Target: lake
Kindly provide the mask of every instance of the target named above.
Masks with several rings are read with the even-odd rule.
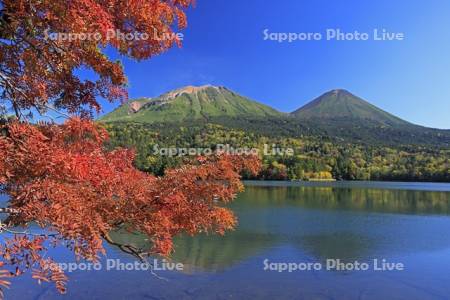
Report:
[[[103,258],[100,270],[77,270],[69,273],[68,294],[60,296],[52,285],[39,285],[28,277],[14,280],[11,289],[6,291],[6,299],[409,299],[450,299],[450,184],[417,183],[343,182],[319,183],[246,182],[246,189],[231,206],[239,218],[239,225],[236,230],[221,237],[214,236],[180,237],[175,240],[176,249],[171,262],[182,263],[183,271],[156,271],[161,280],[144,270],[107,270],[108,261],[119,260],[123,263],[134,263],[133,258],[115,248],[108,247],[107,258]],[[116,233],[115,238],[148,248],[147,240],[139,234]],[[52,250],[52,255],[62,262],[73,262],[73,256],[65,250]],[[283,270],[289,263],[292,270]]]

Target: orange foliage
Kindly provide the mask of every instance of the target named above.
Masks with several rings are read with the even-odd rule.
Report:
[[[137,60],[146,59],[165,51],[181,41],[173,33],[187,25],[185,12],[194,0],[50,0],[0,0],[0,117],[8,109],[13,110],[18,120],[8,121],[0,120],[0,192],[9,195],[8,208],[0,208],[0,213],[8,213],[7,221],[0,223],[0,231],[15,234],[0,249],[0,287],[9,287],[8,277],[18,276],[31,269],[35,278],[40,281],[52,281],[61,292],[65,291],[66,277],[58,267],[48,268],[53,262],[43,254],[49,246],[63,245],[72,249],[78,258],[95,261],[104,251],[104,241],[111,242],[108,233],[119,226],[145,233],[153,243],[155,253],[169,255],[172,250],[172,238],[179,233],[213,232],[222,234],[237,224],[233,213],[223,206],[242,189],[239,173],[245,169],[256,173],[260,165],[257,157],[221,156],[201,158],[176,170],[168,170],[163,178],[141,172],[133,167],[134,152],[126,149],[106,150],[104,144],[108,137],[106,131],[90,120],[93,111],[100,111],[98,96],[110,100],[124,100],[128,97],[125,89],[127,82],[121,63],[110,60],[102,51],[107,47],[116,49],[120,54]],[[41,123],[33,125],[25,121],[29,112],[34,111],[44,114],[50,109],[62,110],[74,116],[61,125]],[[26,225],[33,222],[45,229],[46,235],[12,231],[11,226]],[[77,76],[78,69],[88,69],[98,75],[97,79],[85,80]],[[111,36],[110,32],[145,34],[147,38],[125,39],[119,35]],[[60,33],[92,37],[71,39],[51,38]]]
[[[48,1],[34,0],[0,0],[0,15],[1,22],[0,37],[10,42],[0,42],[0,82],[5,92],[0,98],[8,100],[14,99],[15,110],[34,108],[44,112],[48,104],[73,112],[91,113],[89,109],[101,110],[95,96],[100,96],[110,100],[126,99],[125,86],[127,82],[121,64],[110,60],[101,50],[108,46],[116,49],[123,55],[140,60],[149,58],[168,49],[175,43],[180,42],[174,33],[176,28],[183,29],[187,24],[184,10],[190,6],[193,0],[73,0],[69,1],[59,0]],[[74,72],[80,68],[90,69],[99,75],[97,80],[81,80]],[[138,33],[140,38],[127,39],[118,34],[111,33],[132,34]],[[74,34],[81,38],[63,39],[61,34]]]
[[[213,232],[221,234],[234,227],[236,221],[232,212],[222,206],[229,201],[242,189],[239,173],[245,169],[256,174],[259,168],[259,160],[253,156],[232,156],[224,155],[198,159],[193,163],[174,170],[168,170],[164,177],[158,177],[136,170],[132,164],[135,155],[132,150],[120,149],[109,152],[103,146],[107,136],[106,131],[91,121],[74,118],[61,125],[41,124],[37,126],[25,123],[13,122],[7,126],[7,136],[0,136],[0,176],[3,180],[3,191],[10,196],[10,208],[17,210],[8,220],[16,225],[34,222],[56,235],[48,238],[53,242],[62,243],[71,248],[81,259],[96,260],[98,254],[104,252],[103,239],[113,229],[122,224],[128,229],[145,233],[154,244],[154,252],[164,255],[171,254],[173,236],[183,232],[194,234],[201,232]],[[27,239],[10,245],[0,252],[8,262],[18,264],[17,259],[11,259],[11,252],[16,255],[21,251],[41,251],[43,237],[31,241]],[[36,278],[43,279],[42,274]]]

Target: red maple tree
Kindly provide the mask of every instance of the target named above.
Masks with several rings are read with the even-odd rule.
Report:
[[[106,150],[104,145],[109,136],[104,128],[92,121],[92,111],[100,111],[99,96],[112,101],[126,99],[126,79],[121,63],[111,61],[102,51],[109,46],[117,49],[121,54],[138,60],[149,58],[168,49],[179,41],[173,32],[186,26],[185,10],[192,4],[192,0],[51,0],[0,0],[0,110],[13,112],[17,118],[2,120],[0,126],[0,192],[9,196],[8,206],[0,209],[0,213],[8,216],[0,224],[0,232],[14,234],[0,248],[0,285],[6,288],[9,284],[8,278],[32,270],[33,277],[41,281],[54,281],[59,291],[64,292],[67,278],[59,268],[47,268],[53,261],[42,254],[48,246],[64,245],[73,251],[78,258],[95,261],[104,253],[104,242],[112,243],[129,253],[142,257],[143,253],[132,245],[118,244],[110,238],[109,232],[120,227],[145,233],[153,243],[153,253],[168,255],[172,252],[172,237],[181,233],[215,232],[221,234],[235,226],[236,220],[231,211],[223,207],[223,203],[231,201],[242,188],[239,175],[244,169],[256,174],[260,162],[254,157],[220,155],[197,159],[177,169],[167,171],[163,177],[156,177],[138,170],[133,167],[134,151],[127,149]],[[31,113],[45,114],[50,110],[63,111],[72,116],[61,125],[50,122],[30,123]],[[93,70],[98,76],[98,80],[83,80],[75,74],[81,68]],[[45,233],[32,233],[26,226],[32,222],[43,228]],[[116,33],[138,33],[146,38],[128,39]]]

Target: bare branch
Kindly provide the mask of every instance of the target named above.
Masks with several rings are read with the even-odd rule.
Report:
[[[123,244],[113,241],[109,234],[105,234],[101,236],[110,244],[118,247],[123,251],[136,257],[143,263],[147,264],[152,275],[161,280],[169,281],[167,280],[169,279],[160,276],[154,272],[153,267],[153,265],[148,261],[147,256],[150,254],[147,252],[145,252],[138,248],[132,245],[128,244]]]
[[[5,207],[7,208],[0,208],[0,213],[11,214],[18,214],[20,211],[17,209],[11,208]]]

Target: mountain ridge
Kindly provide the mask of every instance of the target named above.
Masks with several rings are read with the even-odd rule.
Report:
[[[381,109],[376,106],[344,89],[335,89],[321,95],[300,108],[292,112],[291,115],[307,119],[312,118],[330,119],[339,118],[357,118],[370,120],[378,122],[384,125],[415,125]]]
[[[143,98],[132,100],[116,109],[112,112],[100,118],[100,121],[106,122],[125,121],[132,119],[135,121],[148,123],[159,122],[170,122],[185,121],[197,119],[203,119],[207,120],[214,117],[230,116],[235,117],[280,117],[284,114],[276,110],[271,107],[242,96],[224,87],[220,86],[205,85],[200,87],[188,86],[167,92],[155,98]]]
[[[368,143],[433,144],[450,146],[450,130],[429,128],[411,123],[385,111],[344,89],[336,89],[326,92],[305,105],[290,113],[283,113],[269,106],[250,99],[222,86],[203,85],[205,86],[188,86],[173,90],[154,98],[143,98],[131,100],[110,113],[100,118],[99,122],[132,122],[150,124],[174,124],[213,123],[236,129],[241,129],[245,131],[252,131],[265,135],[270,134],[274,135],[293,136],[312,135],[333,137],[343,141]]]

